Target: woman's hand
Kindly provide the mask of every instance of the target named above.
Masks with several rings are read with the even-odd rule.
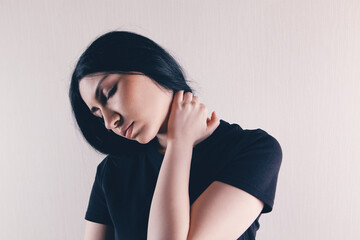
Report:
[[[213,133],[220,123],[220,121],[214,111],[211,116],[211,119],[207,117],[208,113],[208,109],[204,104],[199,102],[199,97],[193,96],[191,92],[186,92],[184,95],[184,90],[181,90],[175,93],[168,122],[167,137],[167,141],[176,141],[180,140],[180,142],[186,141],[194,146],[211,135]]]

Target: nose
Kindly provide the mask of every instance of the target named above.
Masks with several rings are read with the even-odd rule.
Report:
[[[104,121],[105,127],[109,130],[111,130],[115,128],[119,125],[120,117],[112,111],[104,109],[102,110]]]

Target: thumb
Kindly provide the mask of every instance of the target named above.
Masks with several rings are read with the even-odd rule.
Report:
[[[207,122],[208,126],[208,129],[210,132],[211,133],[219,126],[220,122],[220,120],[218,116],[217,116],[215,111],[213,111],[211,117],[210,121],[209,118]]]

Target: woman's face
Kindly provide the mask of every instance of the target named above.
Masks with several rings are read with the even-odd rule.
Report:
[[[164,88],[157,84],[150,78],[144,75],[139,75],[116,73],[111,74],[99,74],[86,76],[80,80],[79,86],[80,94],[82,98],[94,116],[103,118],[106,128],[123,137],[126,137],[123,133],[128,125],[134,122],[132,127],[133,129],[130,139],[135,140],[143,144],[147,143],[151,140],[159,133],[166,131],[167,125],[168,114],[170,110],[173,97],[173,91]],[[98,97],[96,97],[96,91],[98,87]],[[136,73],[142,74],[138,72],[132,72]]]

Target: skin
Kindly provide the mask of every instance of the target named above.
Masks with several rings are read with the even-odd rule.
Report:
[[[198,97],[194,96],[189,92],[184,94],[183,90],[175,93],[168,122],[168,145],[158,177],[151,205],[148,226],[147,239],[151,240],[172,239],[187,239],[190,225],[190,215],[189,192],[188,194],[191,161],[192,157],[193,146],[209,136],[218,126],[221,123],[213,112],[211,120],[207,118],[207,109],[204,104],[200,103]]]
[[[144,75],[122,74],[114,73],[108,75],[99,87],[101,95],[107,96],[108,93],[116,84],[117,90],[107,101],[104,105],[99,99],[95,99],[95,90],[97,85],[104,74],[99,74],[86,76],[79,81],[79,89],[81,97],[89,108],[97,108],[93,114],[98,117],[103,117],[106,128],[123,137],[120,133],[120,128],[129,123],[134,122],[131,140],[135,140],[143,144],[147,143],[157,135],[161,148],[159,152],[164,153],[167,145],[167,129],[168,121],[173,95],[173,91],[162,87],[150,78]],[[120,126],[114,124],[119,120]],[[138,72],[132,72],[136,73],[142,74]]]
[[[79,86],[81,96],[89,109],[95,108],[93,115],[104,118],[105,127],[121,136],[119,128],[135,121],[132,138],[144,144],[157,136],[162,147],[166,149],[164,159],[159,174],[150,209],[148,229],[148,239],[187,239],[190,225],[190,210],[188,190],[189,186],[189,179],[192,151],[194,146],[212,134],[221,122],[214,111],[211,118],[207,118],[208,111],[205,105],[200,102],[198,97],[189,92],[184,94],[183,90],[173,93],[162,88],[149,78],[143,75],[109,74],[100,86],[100,91],[105,97],[112,88],[117,85],[117,91],[104,103],[95,98],[95,89],[103,75],[88,76],[80,81]],[[86,232],[86,236],[95,231],[99,234],[99,238],[103,238],[105,229],[102,225],[98,230],[88,225]],[[116,123],[120,120],[120,127]]]

